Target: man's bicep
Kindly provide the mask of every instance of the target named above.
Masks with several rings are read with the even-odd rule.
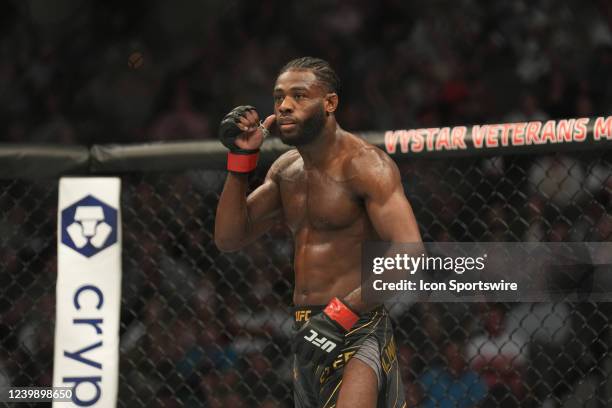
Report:
[[[265,232],[277,222],[281,219],[282,211],[279,188],[277,184],[274,180],[267,178],[265,182],[252,192],[247,198],[247,211],[249,223],[249,238],[253,239]]]
[[[251,222],[257,222],[272,218],[276,218],[281,212],[281,205],[279,189],[275,181],[267,179],[264,183],[255,189],[247,198],[247,205],[249,218]]]
[[[266,231],[276,223],[283,220],[283,213],[280,187],[280,183],[283,173],[295,160],[299,155],[296,150],[291,150],[280,156],[271,166],[262,185],[260,186],[247,197],[247,206],[249,222],[249,242],[256,238]]]

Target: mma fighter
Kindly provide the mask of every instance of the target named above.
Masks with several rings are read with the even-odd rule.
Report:
[[[383,304],[364,304],[361,295],[361,246],[367,240],[403,243],[422,242],[413,212],[403,190],[398,169],[393,161],[382,151],[338,126],[335,115],[339,102],[339,79],[327,61],[305,56],[291,61],[281,69],[273,90],[274,112],[261,123],[254,106],[240,106],[232,110],[220,124],[220,139],[228,149],[228,174],[216,213],[215,242],[221,251],[235,251],[254,241],[278,221],[286,223],[293,234],[295,283],[294,294],[296,333],[293,342],[293,369],[295,407],[405,407],[405,397],[396,355],[391,321]],[[246,197],[248,174],[256,168],[259,149],[270,129],[278,134],[284,143],[296,147],[278,158],[270,168],[262,185]]]

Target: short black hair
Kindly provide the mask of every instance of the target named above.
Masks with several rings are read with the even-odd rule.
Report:
[[[279,75],[290,70],[311,70],[314,74],[319,82],[326,86],[330,92],[339,93],[341,86],[339,77],[326,60],[314,57],[307,56],[294,59],[290,61],[280,70]]]

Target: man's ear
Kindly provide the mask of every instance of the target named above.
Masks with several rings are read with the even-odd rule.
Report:
[[[334,113],[336,110],[338,106],[339,100],[338,95],[335,93],[329,93],[325,96],[324,103],[324,108],[327,114],[328,113]]]

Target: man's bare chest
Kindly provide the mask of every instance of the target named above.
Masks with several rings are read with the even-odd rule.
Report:
[[[362,202],[352,190],[350,180],[343,179],[340,174],[330,174],[316,170],[305,170],[296,166],[283,174],[280,181],[280,191],[285,219],[291,229],[295,231],[305,226],[321,230],[332,230],[348,228],[365,215]]]

